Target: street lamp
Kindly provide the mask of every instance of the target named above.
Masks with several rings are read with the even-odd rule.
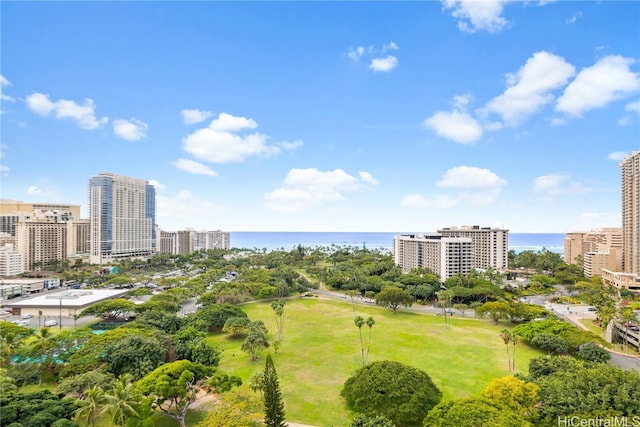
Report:
[[[63,329],[62,328],[62,297],[60,297],[59,300],[59,330]]]

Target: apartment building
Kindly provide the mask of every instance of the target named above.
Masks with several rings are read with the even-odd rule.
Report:
[[[21,253],[15,249],[14,244],[6,244],[0,248],[0,276],[5,277],[15,276],[24,272],[24,259]]]
[[[446,237],[440,234],[409,234],[396,236],[394,240],[394,262],[401,267],[403,272],[408,272],[415,268],[428,268],[440,277],[443,282],[447,279],[457,274],[467,274],[474,268],[473,247],[472,237]]]
[[[71,227],[71,221],[61,221],[55,216],[37,216],[33,218],[18,222],[15,227],[16,250],[23,255],[25,269],[30,270],[44,266],[53,261],[66,261],[69,254],[69,239]]]
[[[575,264],[581,260],[585,277],[590,278],[597,276],[602,276],[602,270],[607,269],[613,271],[620,271],[622,267],[623,249],[623,233],[622,228],[604,228],[599,230],[593,230],[585,232],[570,232],[565,235],[564,244],[565,251],[564,256],[565,262]]]
[[[508,268],[508,230],[500,228],[482,227],[474,225],[472,226],[450,227],[437,230],[438,233],[444,237],[459,238],[471,238],[473,243],[474,268],[502,270]]]
[[[45,212],[50,211],[67,212],[74,218],[80,218],[80,205],[53,203],[31,203],[6,199],[0,199],[0,216],[10,214],[17,214],[21,213],[30,215],[35,211]]]
[[[171,232],[159,230],[160,240],[159,252],[169,254],[188,254],[198,250],[221,249],[228,249],[230,240],[228,232],[223,232],[219,230],[215,231],[196,231],[193,229],[180,230],[182,231]]]
[[[620,163],[622,191],[622,211],[623,249],[622,272],[629,273],[640,275],[640,151],[636,151],[626,156]]]
[[[89,181],[89,213],[90,219],[89,243],[90,254],[89,261],[94,264],[104,264],[122,258],[144,258],[152,256],[156,251],[155,230],[155,188],[144,180],[108,173],[102,173],[92,177]]]

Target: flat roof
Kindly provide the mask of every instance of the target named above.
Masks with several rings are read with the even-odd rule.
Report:
[[[31,298],[3,304],[9,307],[82,307],[104,300],[120,296],[126,294],[129,290],[115,289],[93,289],[89,290],[79,289],[77,290],[68,290],[60,292],[51,292]]]
[[[0,285],[23,285],[41,282],[43,282],[52,279],[50,278],[23,278],[19,279],[0,279]],[[56,278],[54,279],[58,279],[60,278]]]

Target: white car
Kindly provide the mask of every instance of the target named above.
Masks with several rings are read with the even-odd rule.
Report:
[[[30,313],[25,313],[21,315],[21,318],[24,319],[29,319],[33,317],[34,316]]]
[[[57,320],[48,320],[44,322],[45,327],[49,327],[58,325],[58,324]]]

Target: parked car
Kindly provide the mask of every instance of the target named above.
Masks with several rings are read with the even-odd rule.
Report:
[[[21,318],[24,319],[29,319],[33,317],[34,316],[30,313],[25,313],[21,315]]]
[[[48,320],[44,322],[45,327],[49,327],[58,325],[58,321],[56,320]]]

